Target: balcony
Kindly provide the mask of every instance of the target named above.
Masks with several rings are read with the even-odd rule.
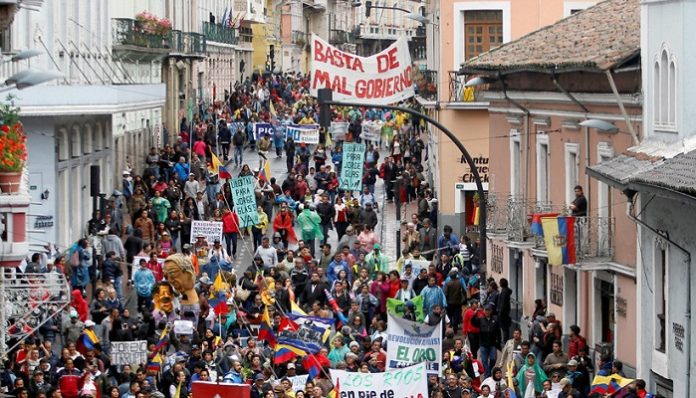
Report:
[[[113,48],[114,52],[120,52],[124,53],[135,52],[142,54],[141,59],[149,58],[144,54],[151,54],[151,58],[163,57],[169,54],[198,57],[205,57],[206,47],[205,36],[197,33],[187,32],[182,32],[177,30],[173,30],[166,34],[157,34],[146,32],[135,19],[123,18],[115,18],[113,21]]]
[[[413,74],[413,80],[416,85],[417,95],[427,101],[436,101],[438,93],[438,72],[435,70],[418,70],[414,67]]]
[[[207,21],[203,21],[203,34],[207,41],[235,45],[239,44],[239,36],[237,30],[227,27],[226,27],[221,24],[214,24]]]
[[[487,88],[486,86],[465,87],[466,82],[474,76],[462,75],[457,71],[449,71],[449,102],[460,103],[481,103],[486,102],[482,94]]]
[[[579,263],[614,259],[613,258],[615,251],[615,218],[611,217],[580,217],[576,219],[576,256]]]
[[[396,40],[404,35],[409,39],[415,35],[416,31],[415,29],[407,29],[401,26],[362,24],[360,26],[359,37],[362,39],[385,40]]]
[[[330,44],[335,45],[341,45],[347,43],[355,43],[355,38],[352,32],[345,31],[341,30],[331,30],[329,36],[329,40]]]
[[[327,6],[327,0],[302,0],[302,3],[305,7],[314,11],[322,11],[326,10]]]
[[[303,47],[307,42],[307,35],[305,32],[299,31],[292,31],[291,35],[291,39],[292,43],[298,46]]]
[[[507,225],[507,212],[506,199],[503,195],[493,192],[488,192],[487,197],[487,209],[486,213],[487,231],[490,234],[502,234],[506,233]]]

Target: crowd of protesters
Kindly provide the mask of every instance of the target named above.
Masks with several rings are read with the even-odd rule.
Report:
[[[579,327],[572,325],[569,347],[562,346],[562,326],[540,301],[531,319],[528,337],[513,327],[511,315],[511,291],[505,278],[497,281],[483,277],[476,235],[458,234],[449,226],[437,226],[437,199],[422,170],[428,152],[422,138],[424,122],[407,114],[370,109],[332,108],[333,120],[349,122],[348,134],[337,141],[322,127],[318,146],[285,140],[285,128],[290,123],[309,125],[319,120],[316,100],[309,96],[307,76],[270,74],[246,79],[221,101],[199,107],[192,117],[182,118],[177,141],[144,153],[144,169],[125,168],[122,184],[87,227],[87,237],[44,262],[33,256],[26,269],[65,273],[72,287],[71,305],[25,340],[6,358],[1,383],[7,393],[22,398],[64,397],[71,398],[181,398],[191,394],[191,383],[196,380],[252,384],[251,398],[325,398],[334,387],[324,370],[302,386],[292,386],[291,378],[308,372],[306,357],[275,364],[271,342],[258,336],[266,314],[276,334],[285,315],[299,308],[311,316],[337,319],[335,332],[312,358],[323,369],[334,368],[357,372],[382,372],[386,366],[387,298],[399,299],[412,309],[411,299],[422,296],[426,325],[443,324],[443,378],[428,378],[430,397],[458,398],[523,396],[532,384],[535,396],[586,397],[595,369]],[[161,302],[175,306],[180,297],[160,296],[172,283],[160,260],[176,253],[186,256],[194,267],[200,314],[160,311]],[[342,191],[339,182],[343,142],[362,142],[362,122],[380,122],[380,138],[367,143],[362,191]],[[404,249],[397,259],[384,255],[376,228],[381,223],[378,213],[395,201],[414,203],[417,210],[403,226]],[[231,177],[253,176],[259,223],[241,229],[228,180],[213,163],[216,156]],[[149,364],[112,365],[110,342],[148,340]],[[207,243],[204,236],[192,236],[192,220],[222,221],[222,238]],[[621,373],[621,363],[605,356],[597,367],[599,374]],[[177,334],[171,327],[175,319],[194,319],[193,334]],[[264,166],[285,157],[285,173],[267,178]],[[273,134],[256,136],[253,125],[262,122],[274,125]],[[222,279],[228,288],[222,312],[216,296]],[[409,259],[430,261],[415,273]],[[98,339],[84,347],[85,330]],[[417,108],[415,100],[403,105]],[[274,304],[266,304],[269,293]]]

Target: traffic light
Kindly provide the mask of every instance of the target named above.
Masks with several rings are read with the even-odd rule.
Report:
[[[269,47],[270,68],[271,72],[274,72],[276,68],[275,59],[275,47],[272,43]]]
[[[370,17],[372,5],[372,1],[371,1],[367,0],[369,1],[365,1],[365,15],[368,19]]]
[[[325,102],[328,101],[332,101],[332,90],[327,88],[322,88],[317,90],[317,99],[319,103],[320,107],[319,118],[319,122],[320,126],[328,128],[331,123],[331,114],[330,105]]]

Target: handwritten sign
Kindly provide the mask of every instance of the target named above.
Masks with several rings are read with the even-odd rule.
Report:
[[[192,335],[194,331],[193,322],[189,320],[175,320],[174,322],[173,329],[174,333],[178,335]]]
[[[364,167],[365,157],[365,144],[359,143],[344,143],[343,148],[343,156],[339,188],[343,190],[357,191],[361,190]]]
[[[267,135],[272,138],[274,131],[274,129],[272,125],[268,123],[254,123],[253,125],[254,133],[256,140],[260,140],[263,135]]]
[[[361,57],[351,53],[343,51],[331,45],[316,35],[312,33],[311,50],[311,73],[312,79],[309,93],[316,98],[318,89],[323,88],[333,89],[335,101],[348,100],[374,105],[383,105],[395,103],[415,95],[412,78],[412,66],[407,39],[402,37],[383,51],[370,57]]]
[[[215,240],[221,240],[223,231],[223,223],[218,221],[206,221],[194,220],[191,224],[190,244],[196,241],[197,236],[204,236],[209,245],[212,246]]]
[[[426,371],[426,367],[424,363],[420,363],[416,365],[396,370],[391,370],[381,373],[360,373],[331,369],[330,373],[334,385],[340,385],[340,392],[341,398],[423,398],[428,397],[428,392]]]
[[[296,392],[305,390],[308,375],[300,375],[298,376],[287,377],[290,382],[292,382],[292,389]]]
[[[131,365],[147,363],[147,356],[148,352],[146,340],[139,340],[137,341],[129,341],[111,342],[110,351],[110,357],[112,365],[124,365],[128,364]]]
[[[365,121],[362,125],[361,139],[365,140],[374,141],[378,141],[380,138],[382,123],[374,121]]]
[[[329,128],[329,132],[331,136],[334,141],[341,141],[345,140],[345,138],[348,132],[349,126],[349,122],[332,122]]]
[[[254,180],[252,176],[245,176],[237,178],[231,180],[230,183],[234,204],[234,209],[238,216],[241,228],[259,224],[259,217],[257,209],[254,187]]]
[[[295,143],[318,144],[319,142],[319,125],[304,125],[290,124],[285,128],[286,134],[285,139],[292,138]]]

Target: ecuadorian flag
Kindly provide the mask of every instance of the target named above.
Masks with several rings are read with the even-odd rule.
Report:
[[[591,394],[598,394],[602,396],[609,395],[613,394],[620,391],[620,390],[635,380],[626,378],[625,378],[617,374],[613,374],[609,376],[595,376],[592,382],[591,390]]]
[[[575,229],[575,217],[571,216],[560,216],[558,217],[542,217],[541,222],[543,230],[544,239],[548,257],[548,264],[553,265],[576,264]]]
[[[542,218],[558,217],[558,213],[535,213],[532,215],[531,230],[532,234],[543,237],[544,233],[542,225]]]
[[[302,357],[307,355],[307,352],[290,345],[284,344],[276,344],[274,356],[273,361],[276,364],[281,364],[289,361],[297,357]]]

